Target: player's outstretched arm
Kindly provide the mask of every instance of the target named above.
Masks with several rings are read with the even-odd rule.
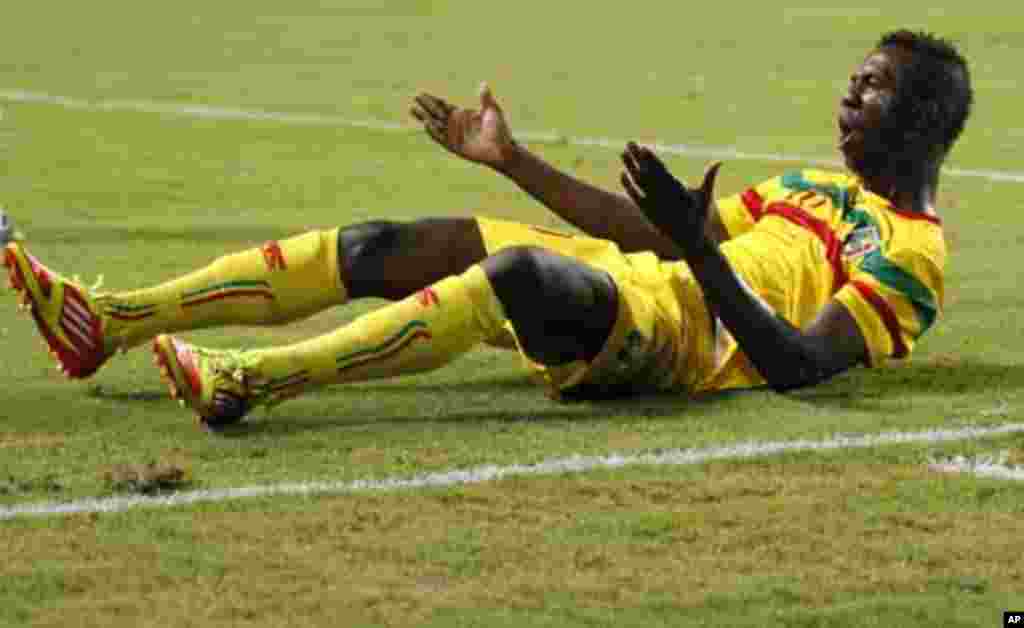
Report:
[[[649,150],[630,143],[622,157],[626,168],[621,179],[627,192],[653,223],[676,242],[708,300],[754,366],[774,390],[781,392],[819,383],[865,360],[867,355],[866,343],[853,317],[840,303],[833,301],[825,307],[806,329],[800,330],[765,307],[743,286],[714,242],[707,237],[704,227],[719,163],[710,167],[700,188],[691,190],[675,179],[660,160]]]
[[[679,259],[682,253],[673,242],[650,224],[640,209],[625,195],[605,190],[580,180],[556,168],[515,141],[503,112],[489,88],[485,84],[480,91],[480,109],[459,108],[435,96],[423,93],[416,97],[411,112],[433,140],[455,155],[492,168],[508,177],[527,193],[558,215],[589,235],[615,241],[626,252],[650,250],[667,259]],[[709,234],[722,232],[709,226]]]

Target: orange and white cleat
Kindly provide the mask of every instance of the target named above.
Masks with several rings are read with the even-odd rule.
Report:
[[[160,334],[153,341],[154,362],[159,369],[172,397],[195,412],[202,427],[212,431],[240,422],[257,402],[246,381],[243,352],[205,349],[184,342],[172,336]]]
[[[104,340],[105,323],[101,308],[91,290],[50,270],[24,249],[23,243],[15,238],[3,245],[3,263],[7,270],[10,287],[17,292],[21,308],[30,312],[61,372],[69,378],[78,379],[89,377],[99,369],[116,350],[116,346]]]

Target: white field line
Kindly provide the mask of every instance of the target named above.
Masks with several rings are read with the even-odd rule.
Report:
[[[68,502],[42,502],[0,507],[0,520],[22,517],[118,512],[140,507],[171,507],[200,503],[273,496],[305,496],[398,490],[478,484],[515,476],[538,476],[574,473],[631,466],[686,466],[724,459],[756,459],[784,453],[868,448],[886,445],[918,443],[935,443],[996,436],[1024,432],[1024,422],[995,426],[908,432],[889,432],[873,435],[838,435],[829,439],[764,442],[754,441],[732,445],[644,454],[612,454],[605,456],[587,457],[576,455],[529,465],[488,466],[413,476],[347,481],[328,481],[278,484],[181,492],[162,496],[133,496],[87,499]]]
[[[290,113],[201,105],[191,105],[140,100],[90,100],[15,89],[0,89],[0,102],[58,106],[67,109],[98,112],[125,112],[148,113],[181,117],[220,120],[266,121],[283,124],[359,128],[372,130],[414,132],[419,127],[376,119],[356,119],[313,113]],[[720,147],[655,141],[649,144],[654,150],[663,153],[710,159],[797,163],[827,167],[841,167],[842,163],[834,159],[794,154],[762,153],[741,151],[733,147]],[[620,150],[627,140],[605,137],[564,136],[557,133],[517,132],[518,139],[535,144],[564,144],[582,147],[593,147]],[[944,172],[949,176],[971,178],[979,178],[995,182],[1024,183],[1024,172],[1003,171],[988,169],[945,168]]]
[[[935,462],[929,465],[931,470],[947,473],[968,474],[980,477],[1017,481],[1024,481],[1024,467],[1014,465],[1012,466],[1005,463],[1005,456],[994,457],[989,456],[972,459],[963,456],[959,456],[951,459]]]

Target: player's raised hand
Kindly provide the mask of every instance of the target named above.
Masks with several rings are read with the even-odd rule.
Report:
[[[685,252],[696,253],[705,242],[705,226],[713,196],[714,182],[722,162],[715,162],[707,169],[701,187],[694,189],[688,188],[673,176],[659,158],[649,149],[630,141],[622,155],[625,170],[620,178],[627,193],[656,227],[680,246]]]
[[[471,161],[494,167],[501,166],[515,145],[502,110],[487,85],[480,86],[480,109],[475,109],[456,107],[433,95],[422,93],[417,95],[410,112],[423,126],[429,136],[452,153]]]

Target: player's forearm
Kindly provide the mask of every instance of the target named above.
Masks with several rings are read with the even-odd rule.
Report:
[[[627,196],[607,191],[564,173],[520,145],[516,146],[502,165],[496,168],[531,196],[558,215],[589,235],[614,241],[626,252],[649,250],[666,259],[681,259],[681,250],[651,225],[639,208]]]
[[[729,330],[756,369],[774,390],[781,392],[821,382],[852,366],[837,360],[827,348],[823,339],[804,333],[762,305],[742,284],[716,246],[705,239],[705,244],[687,254],[686,259],[694,275],[715,312]]]

